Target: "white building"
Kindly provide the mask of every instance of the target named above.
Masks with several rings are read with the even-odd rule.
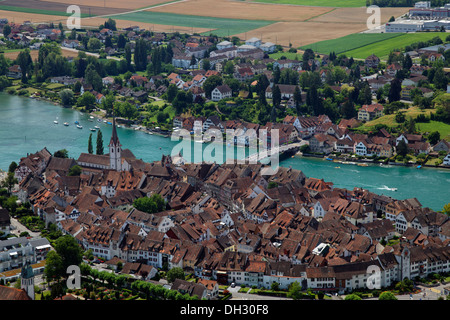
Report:
[[[424,21],[420,20],[402,20],[398,21],[386,23],[386,27],[385,30],[387,33],[390,32],[414,32],[423,31],[424,29]]]

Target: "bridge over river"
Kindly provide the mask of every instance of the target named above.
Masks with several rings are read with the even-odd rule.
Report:
[[[286,152],[291,152],[296,151],[303,145],[308,144],[308,142],[304,140],[299,141],[301,142],[297,142],[284,145],[275,147],[273,148],[263,150],[252,154],[246,158],[244,162],[247,163],[257,163],[257,162],[265,159],[274,155],[278,154],[280,155]]]

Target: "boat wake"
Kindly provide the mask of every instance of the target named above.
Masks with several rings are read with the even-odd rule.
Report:
[[[391,188],[385,185],[382,185],[384,186],[380,188],[380,187],[376,189],[382,190],[397,191],[397,188]]]

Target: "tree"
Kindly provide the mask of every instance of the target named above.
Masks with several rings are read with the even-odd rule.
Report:
[[[176,96],[177,96],[178,90],[175,84],[170,84],[167,89],[166,96],[167,94],[167,101],[170,103],[172,103]]]
[[[132,56],[131,51],[131,47],[130,43],[127,43],[125,46],[125,59],[127,63],[128,70],[132,69],[131,68],[131,58]]]
[[[211,98],[211,92],[218,86],[222,85],[222,79],[220,76],[216,75],[213,75],[209,77],[205,81],[203,85],[203,88],[205,92],[205,94],[207,98]]]
[[[3,32],[2,32],[5,38],[9,37],[8,36],[11,32],[11,26],[8,24],[6,24],[3,28]]]
[[[300,285],[297,281],[294,281],[294,282],[290,284],[288,290],[287,297],[296,300],[300,300],[303,295],[301,291],[302,289]]]
[[[396,147],[396,153],[404,157],[408,152],[408,148],[406,143],[403,138],[398,144]]]
[[[28,76],[31,76],[30,72],[32,69],[33,62],[30,54],[30,50],[28,48],[19,53],[16,59],[16,63],[20,66],[22,74],[22,82],[27,84],[28,80]]]
[[[6,177],[3,182],[3,187],[7,188],[9,194],[11,194],[11,191],[15,184],[19,183],[16,177],[15,179],[14,172],[8,172]]]
[[[398,112],[395,116],[395,121],[398,123],[404,123],[406,119],[406,117],[404,113],[402,112]]]
[[[272,98],[273,104],[275,107],[279,107],[281,102],[281,92],[278,86],[279,85],[274,85],[272,92]]]
[[[69,266],[74,265],[78,266],[82,261],[82,249],[78,244],[75,238],[69,235],[64,236],[60,237],[55,241],[54,247],[57,253],[61,258],[64,274]]]
[[[88,153],[91,154],[93,153],[92,135],[92,132],[89,136],[88,141]]]
[[[102,45],[101,41],[98,39],[94,37],[90,37],[86,48],[90,51],[96,51],[100,49]]]
[[[57,151],[53,154],[54,157],[63,158],[68,158],[68,150],[66,149],[62,149]]]
[[[443,213],[449,216],[450,216],[450,203],[446,203],[448,204],[444,205],[443,209]]]
[[[59,95],[61,99],[61,103],[65,106],[67,106],[71,104],[74,96],[73,91],[70,89],[64,89],[59,92]]]
[[[133,206],[137,209],[144,212],[149,213],[155,213],[163,211],[166,207],[166,203],[162,196],[156,193],[155,193],[149,197],[144,197],[136,199],[133,203]]]
[[[79,97],[77,101],[77,105],[81,107],[85,107],[86,110],[91,110],[96,102],[96,99],[94,95],[91,93],[92,92],[86,91]]]
[[[144,39],[140,39],[136,41],[134,53],[134,61],[136,70],[137,70],[141,71],[146,69],[147,65],[147,45]]]
[[[402,88],[401,87],[401,83],[400,79],[396,78],[395,78],[391,81],[390,86],[390,87],[388,95],[389,102],[391,103],[395,101],[399,101],[400,99],[400,93]]]
[[[10,172],[14,173],[16,169],[18,166],[18,164],[14,161],[12,161],[9,166],[8,171],[9,172]]]
[[[392,292],[389,291],[385,291],[381,293],[379,297],[379,300],[398,300]]]
[[[87,67],[85,73],[85,80],[86,84],[91,84],[94,90],[98,91],[99,92],[102,90],[103,86],[102,78],[101,77],[97,70],[95,65],[91,62]]]
[[[177,279],[185,280],[185,275],[183,269],[179,267],[174,267],[167,272],[166,277],[167,281],[170,283],[172,283]]]
[[[428,139],[431,145],[435,145],[436,143],[440,141],[440,132],[438,131],[433,131],[435,132],[431,132],[428,136]]]
[[[103,141],[102,134],[101,130],[98,130],[97,134],[96,147],[96,154],[99,155],[103,155],[104,153]]]
[[[52,250],[50,251],[49,251],[46,257],[46,265],[44,270],[44,274],[48,282],[49,281],[57,279],[58,279],[63,276],[64,276],[66,269],[64,269],[64,267],[63,262],[61,257],[56,251]]]
[[[68,176],[80,176],[81,172],[82,172],[82,168],[78,165],[76,165],[74,166],[69,169]]]
[[[120,50],[121,49],[125,48],[126,42],[127,42],[125,36],[123,34],[119,34],[117,42],[117,46]]]

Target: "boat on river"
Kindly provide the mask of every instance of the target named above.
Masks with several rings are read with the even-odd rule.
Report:
[[[82,126],[78,124],[76,127],[79,129],[80,129],[84,128]]]
[[[69,123],[68,122],[64,122],[64,126],[69,126]]]

